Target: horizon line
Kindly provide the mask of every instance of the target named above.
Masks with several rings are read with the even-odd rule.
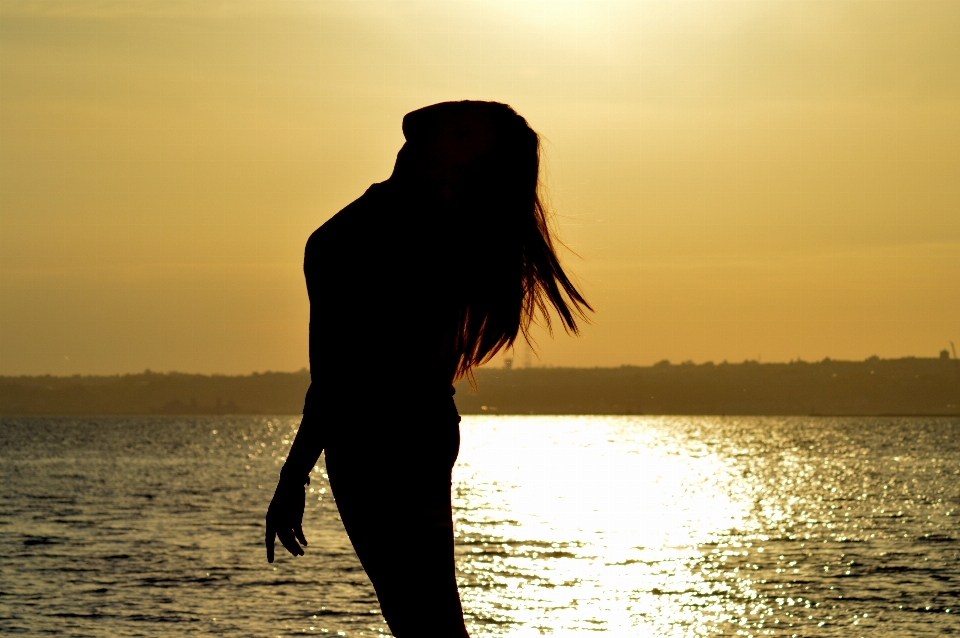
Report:
[[[606,366],[598,365],[594,366],[540,365],[515,366],[509,365],[493,366],[487,365],[479,367],[477,371],[491,370],[506,371],[539,370],[609,370],[629,368],[682,367],[714,367],[728,365],[777,365],[843,363],[863,363],[887,361],[918,360],[945,360],[956,361],[960,360],[944,349],[939,356],[927,357],[912,355],[885,358],[873,355],[864,359],[836,359],[828,357],[818,360],[806,360],[799,357],[788,361],[762,361],[758,359],[748,359],[732,362],[725,359],[720,362],[710,360],[697,363],[692,360],[677,362],[664,359],[652,364],[626,364]],[[53,373],[25,374],[0,374],[0,379],[29,378],[64,378],[146,376],[152,375],[161,376],[249,377],[276,374],[285,375],[310,374],[309,368],[303,367],[297,370],[275,370],[253,371],[244,373],[200,372],[185,372],[177,370],[157,371],[147,368],[140,372],[88,373],[59,374]]]

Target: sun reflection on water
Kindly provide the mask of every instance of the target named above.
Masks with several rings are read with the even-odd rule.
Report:
[[[458,524],[459,563],[464,601],[479,635],[508,632],[512,635],[539,634],[548,627],[553,631],[629,629],[660,636],[692,636],[709,634],[718,614],[729,614],[729,605],[717,605],[719,596],[729,597],[729,588],[747,586],[741,578],[729,584],[703,577],[714,561],[705,559],[704,547],[721,546],[731,530],[748,525],[753,501],[748,491],[731,491],[737,468],[698,439],[678,437],[667,419],[512,417],[467,419],[463,423],[465,443],[453,480]]]

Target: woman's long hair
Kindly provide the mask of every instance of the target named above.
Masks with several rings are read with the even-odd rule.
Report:
[[[585,312],[592,309],[560,265],[550,227],[548,213],[541,196],[539,175],[541,147],[539,136],[513,108],[501,103],[465,101],[436,104],[406,115],[402,126],[407,141],[399,156],[395,175],[430,185],[442,197],[445,222],[454,241],[453,253],[457,262],[452,311],[455,316],[445,348],[456,362],[455,378],[472,378],[472,369],[488,361],[502,349],[512,347],[520,334],[531,344],[530,327],[536,322],[551,332],[551,309],[557,313],[566,332],[579,334],[578,320],[586,320]]]

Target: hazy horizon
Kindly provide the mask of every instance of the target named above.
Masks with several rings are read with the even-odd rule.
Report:
[[[690,359],[681,361],[667,359],[643,364],[624,364],[607,366],[575,365],[558,365],[540,362],[535,359],[528,361],[518,360],[517,356],[509,357],[499,356],[493,361],[481,366],[478,370],[492,370],[559,369],[563,368],[575,370],[610,369],[634,367],[657,367],[666,364],[672,366],[717,366],[726,365],[737,366],[745,364],[776,365],[838,363],[839,364],[866,364],[875,359],[879,361],[892,362],[910,360],[944,360],[943,352],[947,352],[949,361],[958,361],[949,348],[933,354],[907,355],[900,357],[885,358],[872,355],[863,359],[842,359],[828,356],[817,360],[808,360],[801,358],[773,361],[749,358],[737,361],[723,360],[694,360]],[[283,375],[310,374],[309,365],[296,369],[258,369],[245,372],[229,373],[215,371],[211,372],[200,372],[178,369],[158,369],[126,370],[103,373],[56,375],[48,372],[34,375],[24,374],[0,374],[0,378],[55,376],[68,377],[80,376],[85,377],[137,376],[148,374],[165,375],[241,377],[276,374]],[[459,379],[458,384],[468,383],[466,379]],[[394,367],[399,370],[403,369],[402,363]]]
[[[581,338],[538,336],[541,366],[649,365],[658,361],[765,361],[934,357],[960,335],[960,2],[622,1],[288,2],[5,2],[0,5],[0,374],[109,374],[158,370],[229,374],[307,367],[307,299],[301,268],[304,243],[312,231],[371,184],[387,178],[402,140],[400,119],[409,110],[448,99],[489,99],[512,104],[545,138],[547,188],[562,239],[579,255],[565,258],[597,312]]]

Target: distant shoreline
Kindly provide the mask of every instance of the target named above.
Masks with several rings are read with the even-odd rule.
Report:
[[[874,357],[862,362],[824,360],[819,362],[704,364],[662,362],[652,366],[626,366],[615,368],[485,368],[477,371],[478,393],[473,393],[465,382],[458,383],[456,398],[461,414],[613,415],[618,414],[748,416],[832,416],[943,417],[960,415],[960,360],[945,358],[878,359]],[[307,370],[292,373],[270,372],[239,376],[151,373],[104,376],[34,376],[0,377],[0,416],[214,415],[298,415],[310,380]],[[378,387],[373,382],[370,390],[375,396]]]
[[[625,416],[657,418],[666,417],[707,417],[732,418],[795,418],[799,417],[818,418],[832,418],[871,419],[894,418],[927,419],[960,418],[960,413],[896,414],[718,414],[631,414],[608,413],[599,414],[587,413],[566,413],[558,414],[548,413],[464,412],[460,410],[461,416],[526,417],[619,417]],[[183,413],[179,414],[133,413],[84,413],[72,414],[58,413],[0,414],[0,419],[33,418],[108,418],[112,419],[139,418],[174,419],[185,417],[252,417],[275,418],[300,418],[302,413]]]

